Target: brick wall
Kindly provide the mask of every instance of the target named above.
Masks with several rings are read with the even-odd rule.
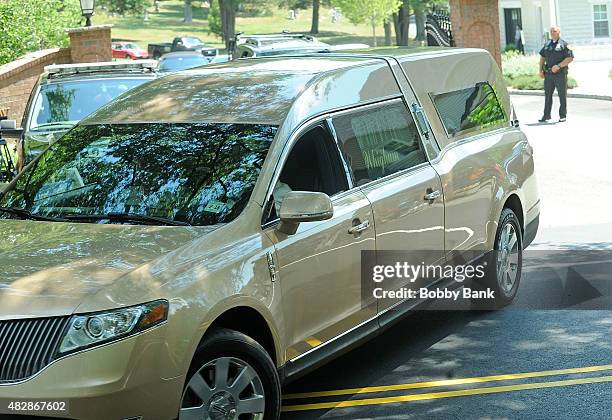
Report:
[[[9,108],[8,119],[16,119],[19,127],[31,91],[35,83],[46,65],[55,64],[64,64],[70,62],[70,49],[60,49],[54,48],[30,53],[10,63],[0,66],[0,108]]]
[[[498,0],[450,0],[451,19],[453,31],[453,35],[455,42],[458,47],[470,47],[487,49],[501,66],[499,18]]]
[[[97,62],[112,61],[111,38],[111,31],[112,25],[101,25],[71,29],[68,30],[70,39],[71,53],[71,59],[73,63]]]
[[[34,85],[46,66],[52,64],[59,64],[108,61],[112,61],[111,40],[111,25],[96,26],[70,29],[68,31],[71,44],[70,48],[60,49],[48,49],[30,53],[10,63],[0,66],[0,109],[8,108],[8,118],[16,120],[19,127],[21,124],[26,105]],[[3,137],[13,140],[6,132]]]

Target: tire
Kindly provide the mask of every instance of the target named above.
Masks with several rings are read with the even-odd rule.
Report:
[[[188,373],[182,396],[178,420],[197,418],[226,419],[224,418],[276,420],[280,417],[281,395],[280,379],[274,363],[264,348],[254,340],[246,335],[236,331],[227,329],[216,329],[199,345]],[[225,372],[224,379],[217,375],[218,372]]]
[[[501,214],[495,238],[494,251],[485,256],[485,262],[487,266],[486,274],[483,280],[472,282],[472,287],[481,290],[489,289],[493,291],[494,299],[472,298],[472,306],[476,309],[496,309],[504,307],[512,303],[517,293],[520,283],[522,271],[523,237],[521,225],[515,213],[510,208],[504,208]]]

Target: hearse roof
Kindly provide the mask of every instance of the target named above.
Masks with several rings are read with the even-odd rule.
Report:
[[[388,66],[380,57],[388,56],[403,57],[410,59],[424,59],[429,56],[455,54],[465,50],[436,48],[418,49],[380,49],[335,53],[248,59],[206,66],[168,75],[142,85],[123,95],[82,121],[81,124],[163,122],[185,123],[190,122],[249,123],[280,125],[292,108],[309,108],[313,111],[298,113],[302,116],[327,109],[353,105],[399,94],[399,88]]]

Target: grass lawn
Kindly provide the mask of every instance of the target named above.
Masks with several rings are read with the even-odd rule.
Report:
[[[146,49],[148,43],[155,42],[170,42],[176,35],[192,35],[198,37],[210,45],[222,48],[223,44],[220,38],[208,32],[207,10],[199,6],[200,2],[194,2],[193,13],[194,18],[191,24],[183,24],[183,0],[167,0],[161,2],[160,13],[154,13],[154,7],[149,7],[149,19],[146,23],[142,17],[114,17],[107,15],[101,10],[97,10],[93,18],[94,24],[113,24],[112,35],[113,39],[127,40],[136,42]],[[236,21],[236,31],[249,34],[277,33],[283,30],[306,33],[310,30],[311,20],[311,10],[301,10],[294,21],[287,18],[288,10],[274,7],[272,16],[252,17],[238,17]],[[349,22],[343,15],[337,23],[332,23],[330,9],[322,7],[320,15],[320,30],[319,39],[330,44],[355,43],[363,43],[372,45],[372,31],[370,25],[355,25]],[[379,46],[384,44],[384,32],[382,26],[377,29],[377,39]]]

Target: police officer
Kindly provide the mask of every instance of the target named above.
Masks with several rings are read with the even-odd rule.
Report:
[[[574,57],[572,51],[564,40],[560,38],[560,29],[557,25],[550,28],[550,35],[551,39],[547,41],[540,51],[540,77],[544,78],[545,98],[545,102],[544,113],[539,122],[545,122],[551,119],[551,113],[554,89],[557,89],[560,102],[559,115],[559,122],[566,122],[567,112],[567,83],[568,65],[572,62]]]

